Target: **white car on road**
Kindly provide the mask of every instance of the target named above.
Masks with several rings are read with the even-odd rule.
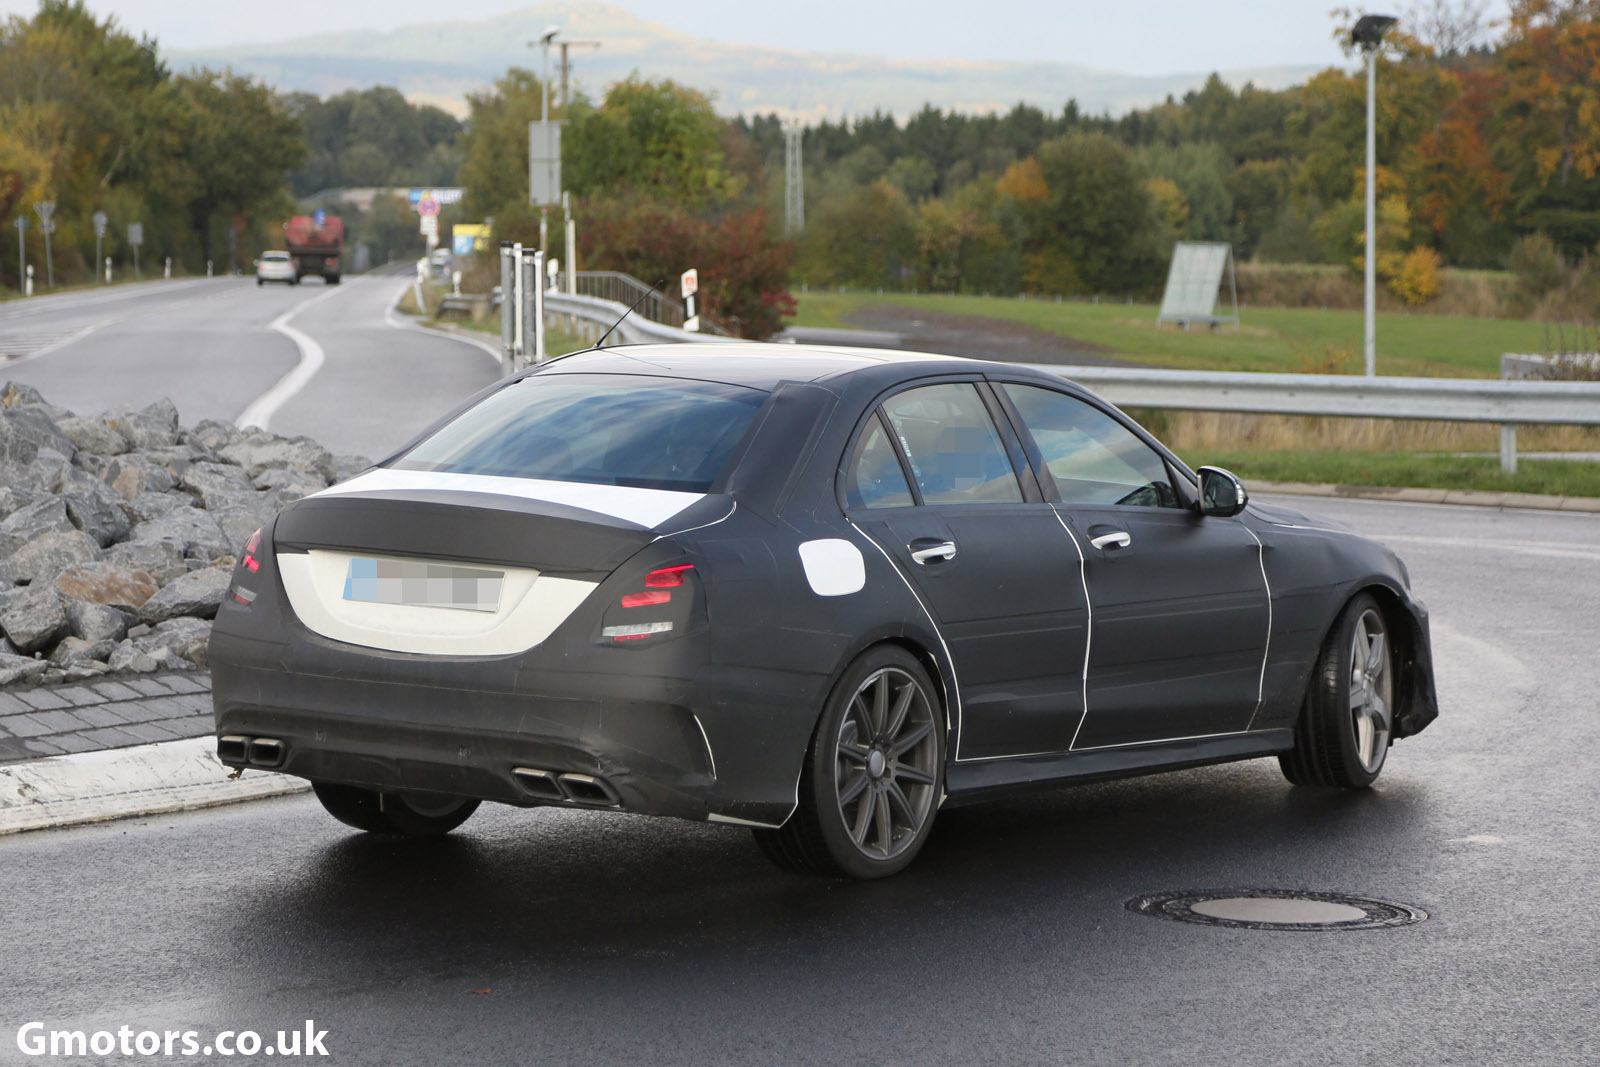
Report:
[[[270,282],[282,282],[292,285],[298,284],[296,268],[288,251],[274,250],[264,252],[256,262],[257,286]]]

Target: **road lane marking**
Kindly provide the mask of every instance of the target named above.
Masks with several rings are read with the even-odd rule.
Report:
[[[289,337],[300,351],[300,361],[276,383],[244,409],[236,419],[236,424],[242,428],[252,425],[266,431],[272,417],[283,405],[305,387],[325,363],[325,354],[320,344],[308,335],[289,324],[290,320],[303,311],[344,291],[338,287],[332,287],[327,291],[297,305],[277,317],[269,324],[268,328]]]
[[[394,299],[386,306],[385,321],[392,327],[422,333],[427,335],[455,341],[475,347],[486,354],[499,369],[503,366],[503,358],[499,349],[484,341],[446,331],[429,329],[400,316],[396,309],[399,297],[412,287],[412,283],[407,282],[397,293]]]
[[[67,328],[26,333],[0,334],[0,363],[19,363],[45,356],[91,334],[117,319],[101,319],[76,329]]]
[[[1511,537],[1493,540],[1485,539],[1396,534],[1367,533],[1362,535],[1384,543],[1393,542],[1433,547],[1474,549],[1511,552],[1515,554],[1600,562],[1600,550],[1590,549],[1580,545],[1562,542],[1531,542]]]

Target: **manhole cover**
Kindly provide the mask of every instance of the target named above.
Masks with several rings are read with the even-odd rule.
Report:
[[[1169,920],[1239,929],[1307,931],[1348,930],[1407,925],[1428,918],[1426,912],[1416,907],[1332,893],[1291,890],[1257,889],[1223,889],[1215,890],[1166,892],[1135,897],[1124,904],[1129,911]]]

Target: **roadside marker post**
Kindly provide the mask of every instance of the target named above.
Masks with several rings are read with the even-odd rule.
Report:
[[[699,332],[701,323],[697,305],[698,281],[698,273],[696,268],[691,268],[683,273],[680,280],[680,285],[683,298],[685,320],[682,329],[692,332]]]
[[[108,256],[104,258],[104,280],[105,284],[111,284],[112,280],[112,258]]]

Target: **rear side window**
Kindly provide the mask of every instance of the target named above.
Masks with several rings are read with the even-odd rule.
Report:
[[[897,394],[883,403],[882,410],[906,454],[925,504],[1020,503],[1023,499],[1015,472],[994,424],[974,385],[962,383],[927,386]]]
[[[528,378],[491,395],[404,454],[393,466],[397,469],[529,478],[706,493],[768,395],[757,389],[680,379],[617,375],[564,374]]]
[[[859,439],[849,465],[845,486],[846,505],[853,508],[890,508],[912,506],[914,500],[894,448],[879,419],[875,415]]]

